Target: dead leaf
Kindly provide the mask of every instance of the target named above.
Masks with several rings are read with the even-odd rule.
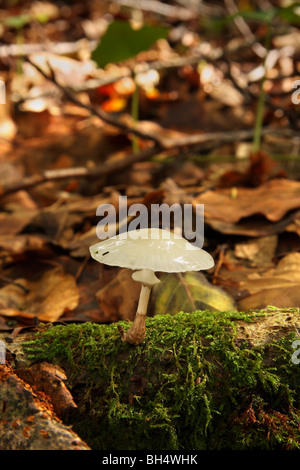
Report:
[[[224,189],[208,190],[194,199],[193,204],[204,204],[205,218],[207,222],[219,221],[229,223],[237,223],[243,218],[249,217],[258,214],[265,216],[268,221],[277,222],[289,211],[300,207],[300,183],[297,181],[282,179],[274,179],[263,184],[257,188],[237,188],[236,192],[233,194],[231,189]]]
[[[186,204],[191,203],[191,199],[181,187],[171,178],[166,178],[166,180],[161,185],[165,193],[164,197],[163,202],[171,206],[174,204]]]
[[[238,309],[241,311],[246,311],[252,309],[261,309],[266,307],[269,305],[275,306],[279,308],[289,308],[298,307],[300,304],[300,293],[299,284],[292,286],[285,286],[281,285],[281,288],[268,288],[244,298],[238,301]]]
[[[40,321],[54,322],[65,312],[73,309],[78,305],[79,297],[78,291],[75,280],[73,276],[65,272],[59,267],[46,272],[38,281],[29,281],[26,279],[18,279],[17,282],[25,287],[29,291],[26,293],[14,284],[7,285],[0,289],[0,314],[6,316],[37,317]]]
[[[296,231],[293,223],[294,219],[297,223],[297,219],[300,214],[298,211],[296,213],[287,215],[281,220],[277,222],[271,222],[258,215],[243,219],[237,223],[226,222],[217,220],[207,219],[205,218],[206,223],[215,230],[225,234],[240,235],[253,237],[262,236],[269,236],[280,233],[285,230]]]
[[[30,251],[38,253],[46,248],[46,240],[42,236],[33,234],[19,234],[21,235],[9,236],[0,236],[0,251],[1,255],[6,257],[5,261],[8,262],[9,257],[13,257],[18,255],[22,255]]]
[[[253,308],[259,309],[271,305],[278,307],[299,307],[300,301],[300,253],[290,253],[279,261],[276,267],[259,274],[257,273],[250,275],[239,284],[239,288],[247,290],[249,295],[238,302],[239,309],[246,310]]]
[[[276,249],[277,245],[277,235],[267,236],[258,238],[244,243],[239,243],[235,245],[235,257],[243,259],[249,261],[251,265],[258,266],[267,266],[272,263],[272,260],[275,254]]]
[[[95,70],[95,65],[90,61],[83,62],[70,58],[47,52],[32,53],[30,58],[34,64],[36,64],[47,74],[51,75],[52,71],[54,72],[58,82],[64,86],[75,87],[83,83],[86,79],[94,74]],[[42,84],[47,83],[45,78],[30,64],[26,62],[23,65],[23,72],[29,82],[39,85]]]
[[[208,90],[208,94],[218,102],[224,105],[235,108],[241,107],[244,101],[243,96],[229,81],[223,81],[217,84],[212,84],[214,85],[209,84],[206,88]]]
[[[11,101],[10,96],[7,92],[5,102],[4,104],[1,100],[0,113],[0,138],[9,142],[13,140],[17,132],[17,127],[13,120],[11,116]],[[1,74],[0,79],[1,79],[0,86],[3,87],[3,83],[5,83],[4,78]]]
[[[280,168],[279,164],[266,153],[260,150],[255,153],[250,153],[248,167],[245,172],[234,170],[236,169],[225,171],[218,181],[218,187],[222,188],[236,186],[241,186],[243,185],[253,187],[257,187],[269,180],[275,178],[286,177],[286,172]]]
[[[38,212],[34,210],[26,210],[24,209],[22,210],[11,213],[6,213],[4,212],[0,213],[0,237],[4,235],[8,236],[9,235],[14,235],[20,233],[23,229],[27,225],[31,222]]]
[[[96,295],[100,307],[102,311],[101,320],[102,322],[109,321],[114,321],[123,319],[126,320],[133,320],[136,312],[140,291],[140,284],[132,279],[132,271],[128,269],[121,269],[113,280],[97,292]]]

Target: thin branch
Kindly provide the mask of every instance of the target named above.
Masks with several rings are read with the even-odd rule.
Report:
[[[253,138],[254,133],[254,129],[247,129],[245,130],[222,132],[216,132],[185,136],[175,139],[170,139],[164,138],[162,142],[164,150],[179,149],[186,147],[192,147],[207,144],[214,144],[214,146],[225,143],[248,140]],[[297,137],[297,132],[287,128],[283,129],[271,128],[263,128],[261,131],[261,135],[276,135],[286,137]]]
[[[42,174],[29,176],[24,178],[20,181],[0,187],[0,198],[4,197],[21,190],[27,190],[40,184],[52,181],[60,181],[72,178],[95,178],[111,174],[117,171],[123,170],[138,162],[148,159],[161,152],[162,148],[155,145],[146,149],[145,149],[138,153],[132,154],[123,159],[108,163],[104,163],[96,167],[91,169],[84,167],[74,167],[69,169],[49,170],[44,171]]]
[[[267,52],[266,48],[259,43],[256,38],[251,29],[246,22],[243,17],[239,15],[239,10],[234,1],[235,0],[224,0],[226,7],[230,15],[236,15],[233,20],[237,28],[244,37],[249,42],[253,41],[252,48],[256,55],[262,58],[266,56]]]
[[[175,0],[177,4],[184,5],[185,8],[189,8],[190,10],[195,12],[199,15],[200,15],[212,18],[220,18],[224,17],[224,10],[223,6],[216,4],[218,3],[212,4],[208,2],[204,2],[201,0]]]
[[[180,68],[185,66],[198,64],[200,60],[207,60],[207,61],[219,59],[221,56],[221,52],[215,50],[213,59],[201,52],[201,47],[197,47],[194,51],[192,49],[188,56],[175,56],[170,59],[164,60],[156,60],[148,62],[144,62],[138,63],[134,68],[134,73],[144,73],[151,69],[158,70],[156,71],[166,70],[174,68]],[[83,83],[72,87],[74,92],[79,92],[96,89],[94,88],[105,86],[125,78],[132,77],[132,70],[128,69],[127,71],[122,70],[119,75],[115,73],[113,74],[106,74],[102,77],[89,79]]]
[[[167,4],[161,2],[156,0],[142,0],[138,2],[138,8],[141,10],[151,12],[163,16],[174,18],[183,21],[188,21],[197,17],[196,13],[186,8]],[[130,8],[137,9],[137,4],[136,0],[115,0],[115,3]]]
[[[59,43],[55,42],[39,43],[35,43],[27,44],[25,43],[20,46],[20,44],[9,44],[0,46],[0,59],[3,59],[21,56],[26,56],[35,53],[44,52],[48,52],[59,55],[73,55],[77,53],[84,47],[92,50],[98,45],[98,40],[89,40],[85,38],[78,40],[74,42],[61,42]]]
[[[30,292],[29,291],[29,289],[25,286],[24,286],[20,283],[6,276],[4,276],[0,274],[0,281],[2,281],[9,284],[12,284],[24,291],[26,293]]]

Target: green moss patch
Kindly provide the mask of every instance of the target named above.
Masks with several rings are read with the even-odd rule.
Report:
[[[292,343],[297,335],[291,330],[276,340],[253,347],[247,338],[240,339],[237,330],[241,324],[263,320],[269,313],[265,312],[243,313],[235,312],[215,313],[207,311],[198,311],[190,314],[160,315],[147,319],[147,337],[144,343],[136,347],[121,342],[116,324],[104,325],[88,323],[51,326],[42,331],[24,346],[27,354],[33,361],[45,360],[61,365],[68,374],[68,385],[78,406],[79,416],[72,428],[94,449],[172,450],[177,449],[191,450],[212,449],[300,449],[300,366],[292,362]],[[130,326],[127,322],[121,322],[125,330]]]

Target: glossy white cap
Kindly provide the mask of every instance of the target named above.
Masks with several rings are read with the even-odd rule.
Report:
[[[183,238],[168,231],[156,228],[143,229],[122,233],[91,246],[90,251],[92,257],[99,262],[112,266],[117,266],[127,268],[134,270],[149,269],[156,272],[175,272],[198,271],[212,268],[214,265],[214,261],[211,255],[204,250],[190,243]]]

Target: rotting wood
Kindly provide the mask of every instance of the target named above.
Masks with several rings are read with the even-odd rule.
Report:
[[[78,436],[71,428],[63,424],[56,416],[48,399],[41,393],[34,393],[31,387],[16,375],[10,366],[1,364],[0,367],[0,450],[89,450],[89,448]]]

